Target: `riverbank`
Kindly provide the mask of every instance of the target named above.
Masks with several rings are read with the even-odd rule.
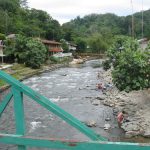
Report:
[[[134,91],[127,93],[123,91],[121,92],[113,85],[112,80],[111,74],[111,70],[107,71],[103,71],[99,72],[99,78],[103,84],[108,85],[108,84],[111,85],[107,90],[103,92],[105,96],[105,99],[101,100],[101,103],[108,106],[113,108],[113,112],[116,117],[117,113],[124,110],[126,113],[126,121],[124,121],[121,127],[125,132],[125,137],[128,138],[136,137],[141,136],[145,138],[150,138],[150,110],[149,112],[150,104],[150,89],[147,89],[138,91]]]

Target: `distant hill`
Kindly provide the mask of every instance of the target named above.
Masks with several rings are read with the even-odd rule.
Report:
[[[93,36],[99,34],[103,35],[107,34],[118,35],[131,35],[131,21],[132,16],[130,15],[125,17],[121,17],[111,13],[106,13],[108,14],[91,14],[81,18],[78,16],[76,19],[72,20],[69,22],[62,25],[63,30],[67,35],[64,35],[68,38],[69,35],[67,34],[70,32],[74,34],[72,36],[82,37],[86,37]],[[137,38],[141,38],[142,31],[141,27],[142,25],[142,13],[140,12],[134,14],[135,37]],[[146,37],[150,37],[150,10],[147,10],[143,12],[144,18],[144,36]]]

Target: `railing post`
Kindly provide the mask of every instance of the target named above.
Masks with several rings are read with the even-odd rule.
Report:
[[[14,110],[15,116],[16,130],[16,134],[20,135],[24,135],[25,133],[25,127],[24,114],[23,99],[23,93],[15,88],[16,87],[12,87],[12,91],[14,98]],[[18,150],[26,150],[26,147],[22,145],[18,145]]]

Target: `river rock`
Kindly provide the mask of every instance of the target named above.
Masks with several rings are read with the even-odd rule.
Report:
[[[105,100],[106,96],[102,95],[98,97],[95,98],[98,100]]]
[[[119,111],[119,109],[117,107],[113,109],[113,115],[117,115]]]
[[[116,99],[118,99],[123,102],[126,102],[127,100],[128,99],[124,96],[120,94],[116,96],[115,95]]]
[[[110,121],[112,119],[108,117],[104,119],[106,120],[104,121]]]
[[[149,129],[145,130],[145,131],[143,135],[144,137],[149,138],[150,138],[150,129]]]
[[[143,136],[146,138],[150,138],[150,133],[148,133],[146,132]]]
[[[117,105],[121,106],[125,106],[126,104],[123,102],[121,102]]]
[[[111,127],[111,125],[109,124],[105,124],[104,126],[104,130],[109,130]]]
[[[104,100],[103,105],[107,106],[112,107],[115,105],[113,104],[109,101],[105,101]]]
[[[139,131],[129,131],[125,133],[125,137],[128,138],[130,138],[136,136],[140,134]]]
[[[127,123],[123,123],[121,127],[127,132],[130,131],[139,131],[140,129],[140,128],[137,123],[129,122],[125,122]]]
[[[96,100],[93,100],[92,103],[92,105],[96,105],[94,106],[100,105],[100,101]]]
[[[92,120],[85,123],[88,127],[96,127],[96,121]]]
[[[90,99],[94,98],[92,97],[87,96],[87,97],[84,98]]]

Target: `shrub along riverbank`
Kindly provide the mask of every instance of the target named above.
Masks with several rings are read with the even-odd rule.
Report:
[[[104,69],[106,70],[113,66],[112,75],[113,79],[113,83],[116,85],[119,90],[124,90],[127,92],[134,90],[138,90],[146,88],[150,88],[150,43],[145,50],[140,48],[139,45],[138,41],[128,37],[122,36],[118,36],[120,37],[116,37],[116,39],[114,43],[110,49],[109,49],[107,54],[108,54],[109,59],[108,60],[104,62]]]

